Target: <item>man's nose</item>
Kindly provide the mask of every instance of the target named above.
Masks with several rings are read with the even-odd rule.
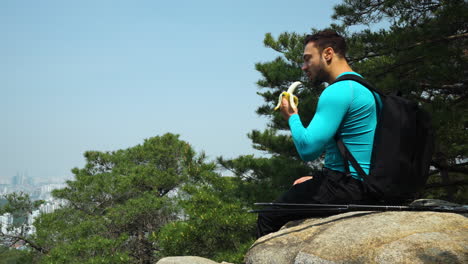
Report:
[[[308,67],[306,63],[304,63],[301,68],[303,71],[306,71]]]

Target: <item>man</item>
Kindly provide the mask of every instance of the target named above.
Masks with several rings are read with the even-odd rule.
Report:
[[[292,187],[274,202],[287,203],[325,203],[329,204],[350,203],[372,203],[373,200],[361,178],[351,165],[349,167],[350,175],[346,175],[343,159],[339,151],[334,137],[338,134],[365,172],[369,173],[375,128],[377,123],[377,106],[372,92],[357,82],[346,80],[328,86],[320,95],[315,115],[307,128],[303,126],[298,114],[298,109],[290,105],[287,99],[282,99],[281,113],[288,122],[291,130],[293,140],[300,157],[306,161],[314,160],[325,150],[325,161],[323,172],[319,175],[301,177],[294,182]],[[304,62],[302,69],[313,83],[317,85],[326,82],[330,84],[339,77],[345,74],[358,74],[353,71],[345,59],[346,49],[345,40],[334,31],[327,30],[306,37],[303,56]],[[274,213],[260,213],[257,222],[257,237],[279,230],[288,221],[323,215]],[[381,103],[377,94],[376,99]]]

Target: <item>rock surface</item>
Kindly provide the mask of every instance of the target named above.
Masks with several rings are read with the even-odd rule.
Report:
[[[246,264],[277,264],[342,263],[468,263],[468,218],[464,215],[451,213],[429,212],[351,212],[324,218],[309,219],[289,224],[278,232],[267,235],[257,240],[248,252],[245,258]]]
[[[178,256],[174,257],[167,257],[159,260],[156,264],[218,264],[220,263],[205,258],[194,256]]]
[[[219,264],[221,263],[216,262],[212,260],[196,256],[176,256],[174,257],[166,257],[159,260],[156,264]],[[230,264],[232,263],[222,262],[221,264]]]

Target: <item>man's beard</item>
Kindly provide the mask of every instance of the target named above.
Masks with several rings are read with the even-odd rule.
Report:
[[[319,63],[319,67],[318,69],[315,77],[313,81],[313,85],[315,86],[319,86],[320,85],[324,82],[327,82],[328,80],[328,75],[325,71],[323,66],[321,62]]]

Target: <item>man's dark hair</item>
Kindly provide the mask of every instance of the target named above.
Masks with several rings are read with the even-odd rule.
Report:
[[[304,45],[306,45],[310,42],[314,42],[321,53],[324,49],[328,47],[332,47],[335,53],[339,54],[341,57],[346,59],[347,46],[346,45],[345,39],[336,32],[332,30],[324,30],[311,35],[307,35],[304,41]]]

